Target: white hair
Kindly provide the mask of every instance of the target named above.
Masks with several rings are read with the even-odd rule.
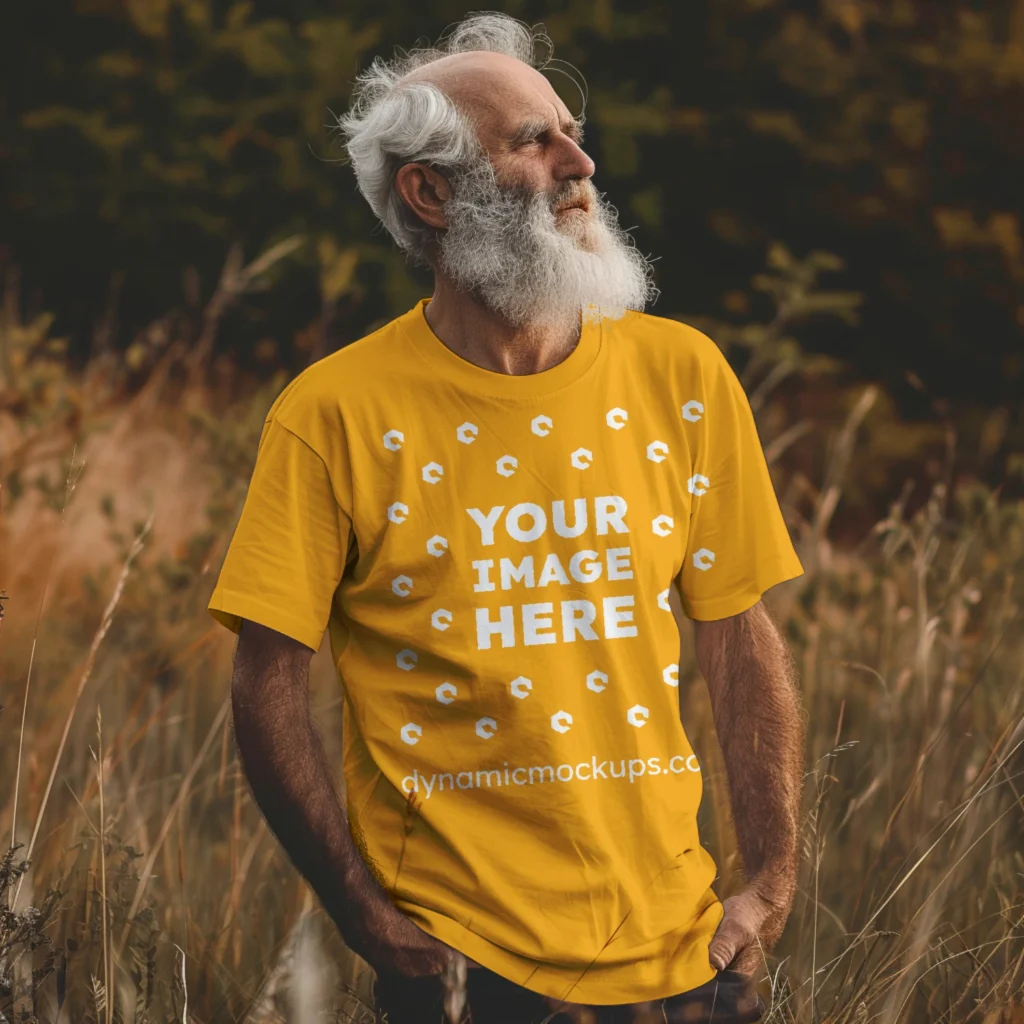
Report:
[[[463,170],[479,162],[484,156],[473,124],[437,86],[426,82],[402,82],[403,77],[413,70],[453,54],[471,51],[488,51],[512,57],[538,70],[550,64],[554,45],[540,26],[531,27],[518,19],[496,12],[471,13],[442,36],[436,45],[399,52],[393,60],[378,58],[357,77],[350,109],[337,120],[360,192],[396,242],[418,262],[425,265],[427,244],[436,237],[436,230],[422,222],[403,202],[393,187],[397,170],[408,162],[424,162],[443,170]]]
[[[566,180],[551,193],[534,193],[526,187],[499,187],[492,166],[486,160],[475,169],[453,175],[457,184],[446,206],[448,227],[439,241],[439,264],[460,291],[471,294],[510,324],[520,326],[543,323],[570,326],[582,314],[584,320],[620,319],[628,309],[642,310],[657,297],[650,261],[637,250],[628,234],[618,226],[616,210],[598,193],[589,179]],[[582,202],[588,213],[567,224],[560,224],[555,212],[563,203]]]

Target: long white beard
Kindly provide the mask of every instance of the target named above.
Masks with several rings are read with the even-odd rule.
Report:
[[[453,194],[445,208],[449,226],[442,237],[439,254],[442,268],[458,287],[476,296],[484,305],[514,325],[570,323],[582,316],[587,320],[621,318],[628,309],[641,310],[658,295],[649,261],[635,248],[628,234],[619,227],[615,208],[605,203],[588,179],[568,182],[554,193],[533,193],[518,187],[502,187],[496,182],[491,164],[486,159],[477,166],[452,177]],[[558,227],[554,208],[575,196],[587,196],[591,215],[573,214],[564,231]]]

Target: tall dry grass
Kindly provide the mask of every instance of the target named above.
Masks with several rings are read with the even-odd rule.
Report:
[[[0,629],[0,836],[0,1012],[9,1020],[55,1023],[372,1021],[371,974],[344,946],[266,828],[239,769],[227,711],[232,639],[206,616],[204,605],[246,486],[262,418],[280,379],[244,399],[222,402],[202,368],[220,313],[264,268],[245,276],[236,257],[195,333],[171,323],[150,354],[143,383],[126,384],[110,361],[71,375],[49,344],[47,322],[23,323],[9,294],[0,325],[6,375],[0,408],[0,584],[8,593]],[[808,724],[800,890],[785,938],[765,960],[762,983],[772,1022],[1024,1022],[1024,806],[1021,799],[1024,735],[1024,508],[979,485],[945,475],[921,502],[909,489],[858,543],[838,548],[832,541],[834,516],[855,476],[859,446],[886,401],[874,388],[853,393],[835,423],[789,422],[772,402],[773,389],[789,374],[800,373],[788,329],[821,298],[808,265],[774,268],[778,316],[742,337],[755,348],[747,380],[807,575],[772,592],[769,602],[796,651]],[[727,808],[724,768],[684,624],[680,675],[684,719],[706,771],[701,830],[721,869],[717,892],[724,898],[743,883]],[[314,659],[311,696],[330,756],[340,764],[340,693],[325,651]],[[790,444],[809,435],[821,440],[824,471],[817,482],[785,465]]]

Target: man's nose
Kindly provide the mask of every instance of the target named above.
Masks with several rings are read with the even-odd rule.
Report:
[[[596,168],[594,162],[578,144],[568,138],[557,169],[557,176],[560,181],[570,179],[591,178],[595,172]]]

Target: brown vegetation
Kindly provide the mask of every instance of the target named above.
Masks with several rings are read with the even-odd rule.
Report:
[[[371,1021],[369,970],[346,951],[264,825],[239,770],[226,702],[232,639],[205,614],[206,599],[244,492],[263,415],[282,382],[229,390],[195,347],[203,333],[175,327],[143,374],[126,372],[120,357],[71,371],[43,319],[24,323],[10,294],[0,332],[8,369],[0,406],[0,583],[9,597],[0,627],[0,834],[21,844],[0,866],[0,955],[0,1012],[15,1021]],[[790,332],[810,311],[848,315],[856,302],[815,288],[826,256],[799,264],[778,248],[761,285],[776,302],[772,321],[712,332],[743,370],[807,575],[769,595],[796,651],[809,724],[801,886],[785,937],[765,966],[762,988],[774,1022],[938,1021],[1019,1024],[1024,980],[1024,754],[1024,506],[950,471],[940,458],[931,483],[914,482],[873,528],[840,547],[834,542],[834,516],[852,487],[870,488],[870,466],[893,446],[910,447],[881,391],[839,389],[826,366],[802,358]],[[680,677],[684,719],[707,774],[701,831],[720,867],[720,897],[742,884],[726,807],[726,780],[685,627]],[[314,709],[331,754],[339,757],[339,689],[324,651],[313,662]],[[820,394],[830,394],[831,408],[803,417]]]

